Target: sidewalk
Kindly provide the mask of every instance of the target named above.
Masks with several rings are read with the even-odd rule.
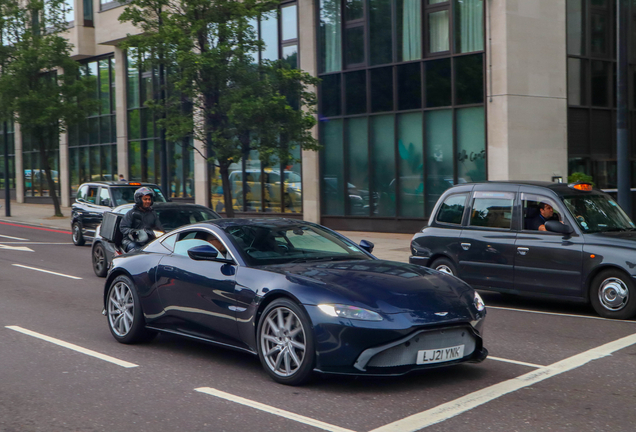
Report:
[[[5,222],[21,223],[38,226],[54,228],[64,230],[68,230],[70,235],[70,223],[71,207],[62,207],[63,217],[57,217],[53,216],[54,212],[52,204],[19,204],[11,200],[11,217],[5,217],[4,200],[0,200],[0,221]],[[408,262],[410,241],[413,234],[405,234],[374,232],[341,231],[343,235],[358,243],[363,239],[370,241],[375,244],[374,255],[381,259],[404,262]]]

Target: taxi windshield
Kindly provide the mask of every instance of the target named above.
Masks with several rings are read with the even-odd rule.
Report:
[[[565,205],[583,231],[587,233],[615,231],[629,231],[635,229],[635,225],[614,200],[610,197],[606,195],[596,194],[580,195],[566,196],[562,198]]]

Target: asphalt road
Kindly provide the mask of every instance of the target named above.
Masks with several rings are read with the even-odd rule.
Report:
[[[436,369],[394,378],[318,377],[305,387],[286,387],[269,380],[256,357],[162,334],[150,344],[132,346],[120,345],[111,337],[102,309],[103,280],[94,276],[90,263],[90,247],[75,247],[71,242],[70,233],[0,224],[0,432],[28,431],[264,431],[453,431],[633,431],[636,420],[636,321],[610,321],[596,317],[588,306],[546,302],[483,293],[488,309],[485,342],[491,356],[481,364]]]

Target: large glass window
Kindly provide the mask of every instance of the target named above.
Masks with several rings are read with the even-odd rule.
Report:
[[[71,189],[73,195],[80,184],[89,181],[112,181],[117,179],[116,124],[116,109],[113,103],[115,90],[115,61],[112,56],[100,59],[86,62],[82,64],[81,69],[84,79],[88,80],[93,88],[91,95],[96,101],[95,107],[80,124],[70,128],[68,132],[69,146],[69,158]]]
[[[453,184],[485,178],[484,53],[484,0],[345,0],[334,2],[323,0],[319,4],[320,77],[322,81],[319,96],[320,140],[324,147],[321,159],[323,214],[333,216],[367,216],[384,220],[419,219],[427,217],[439,196]]]
[[[15,189],[15,155],[14,138],[15,134],[13,122],[6,122],[7,129],[7,133],[5,138],[4,127],[5,123],[0,122],[0,193],[4,193],[5,183],[5,162],[4,157],[5,151],[5,145],[8,146],[8,159],[9,165],[8,180],[10,189]]]

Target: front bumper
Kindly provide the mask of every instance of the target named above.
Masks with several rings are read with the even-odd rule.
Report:
[[[489,353],[483,346],[482,331],[485,314],[470,323],[465,321],[449,322],[427,325],[414,325],[407,320],[404,314],[392,315],[393,320],[386,319],[380,322],[370,322],[328,318],[316,308],[305,306],[314,324],[315,343],[317,356],[315,370],[322,373],[382,376],[401,375],[414,370],[447,366],[467,362],[481,362]],[[464,344],[464,356],[455,360],[421,365],[416,363],[418,351],[423,350],[446,348]]]
[[[419,256],[415,255],[411,255],[409,258],[409,262],[410,264],[414,264],[422,266],[428,266],[430,258],[428,257]]]

